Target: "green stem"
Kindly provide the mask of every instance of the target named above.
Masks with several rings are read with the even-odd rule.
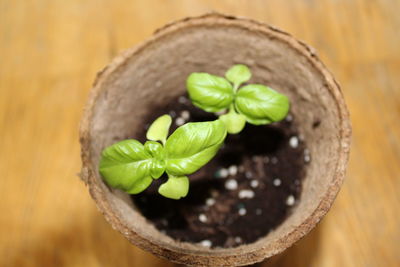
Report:
[[[167,173],[168,179],[172,178],[176,178],[179,176],[170,175],[172,174]]]
[[[229,112],[227,113],[237,113],[235,109],[234,104],[232,103],[229,108]]]
[[[235,93],[236,93],[240,85],[241,84],[237,84],[235,83],[233,88],[234,92]]]

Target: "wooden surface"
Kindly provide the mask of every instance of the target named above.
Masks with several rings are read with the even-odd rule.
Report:
[[[189,15],[196,15],[212,10],[249,17],[274,24],[288,31],[316,48],[320,56],[341,83],[352,116],[353,128],[353,142],[347,179],[331,211],[313,232],[277,260],[276,266],[400,266],[400,51],[400,0],[294,0],[290,1],[234,0],[203,1],[185,0],[101,1],[55,0],[42,1],[0,0],[0,259],[0,266],[174,266],[131,245],[108,225],[96,209],[86,189],[76,176],[80,168],[78,129],[80,116],[95,74],[116,54],[150,36],[153,31],[167,22]]]

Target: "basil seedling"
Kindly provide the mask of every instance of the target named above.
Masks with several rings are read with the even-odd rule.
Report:
[[[248,81],[251,77],[251,73],[248,67],[241,64],[237,64],[230,68],[225,74],[225,78],[205,73],[191,73],[187,79],[186,84],[189,96],[194,105],[208,112],[218,112],[230,109],[227,113],[220,116],[219,119],[226,124],[228,133],[235,134],[243,130],[246,122],[256,125],[263,125],[282,120],[287,114],[289,110],[289,101],[287,97],[266,86],[258,84],[250,84],[239,88],[241,84]]]
[[[154,121],[148,130],[146,136],[149,140],[143,145],[139,141],[132,139],[122,141],[110,146],[103,150],[99,167],[99,171],[106,183],[112,187],[120,189],[131,194],[137,194],[143,191],[152,183],[153,179],[158,179],[166,171],[169,180],[160,186],[158,192],[167,198],[178,199],[187,195],[189,188],[189,180],[187,176],[195,172],[203,166],[213,158],[222,144],[227,134],[226,127],[222,121],[218,120],[207,122],[188,123],[178,128],[167,138],[172,119],[169,115],[163,115]]]

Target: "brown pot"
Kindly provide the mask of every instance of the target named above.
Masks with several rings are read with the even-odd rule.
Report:
[[[169,24],[155,32],[151,38],[114,59],[98,76],[90,95],[81,124],[80,135],[83,165],[81,175],[98,207],[112,227],[120,232],[132,243],[145,250],[174,262],[189,265],[222,266],[235,266],[251,264],[280,253],[312,230],[330,208],[344,179],[349,152],[351,130],[348,112],[338,84],[316,55],[313,49],[277,28],[251,20],[212,13],[200,17],[188,18]],[[138,212],[128,195],[105,185],[97,170],[101,151],[107,146],[126,138],[136,136],[143,124],[143,119],[147,110],[184,93],[186,77],[192,72],[201,71],[222,75],[227,68],[236,63],[243,63],[249,66],[253,74],[252,81],[268,85],[278,89],[290,98],[292,112],[296,117],[300,132],[304,137],[313,159],[307,167],[300,200],[290,216],[277,228],[266,236],[253,243],[234,248],[212,249],[193,244],[177,242],[159,231]]]

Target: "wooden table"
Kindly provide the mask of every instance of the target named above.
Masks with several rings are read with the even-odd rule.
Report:
[[[249,17],[274,24],[288,31],[316,48],[320,56],[341,83],[351,113],[354,131],[348,177],[331,211],[313,232],[284,254],[278,261],[277,266],[400,266],[400,69],[400,0],[295,0],[291,1],[233,0],[204,1],[186,0],[101,1],[55,0],[32,1],[0,0],[0,266],[174,266],[131,245],[108,225],[97,210],[86,189],[76,176],[80,169],[78,126],[84,104],[96,73],[118,53],[150,36],[155,29],[172,20],[213,10]]]

